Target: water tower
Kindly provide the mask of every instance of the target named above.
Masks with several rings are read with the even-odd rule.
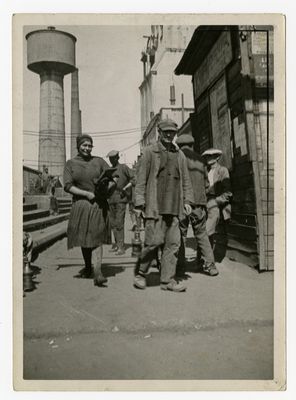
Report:
[[[39,134],[39,153],[38,166],[41,171],[43,165],[48,166],[50,175],[57,175],[62,179],[64,165],[66,160],[65,141],[64,95],[63,82],[64,75],[68,74],[76,70],[75,63],[75,48],[76,38],[69,33],[57,30],[53,27],[48,27],[48,29],[37,30],[31,32],[26,35],[27,43],[27,63],[28,69],[40,75],[40,111]]]
[[[71,130],[70,153],[70,157],[72,158],[76,156],[77,154],[76,140],[77,136],[82,135],[81,115],[81,111],[79,107],[79,89],[78,68],[71,75]]]

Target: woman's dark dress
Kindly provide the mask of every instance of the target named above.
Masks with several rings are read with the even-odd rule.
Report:
[[[108,206],[107,201],[90,201],[84,197],[73,194],[73,203],[69,219],[67,234],[68,238],[68,249],[75,247],[95,248],[105,243],[110,243],[111,238],[108,213]],[[68,193],[72,185],[80,189],[94,193],[95,190],[94,179],[99,177],[105,169],[109,168],[108,164],[100,157],[91,157],[87,160],[78,155],[72,159],[67,161],[64,171],[64,190]]]

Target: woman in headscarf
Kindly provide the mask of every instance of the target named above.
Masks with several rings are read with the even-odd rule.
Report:
[[[94,285],[101,286],[108,281],[103,275],[101,269],[103,250],[103,243],[108,243],[110,239],[107,196],[96,196],[96,182],[103,172],[109,168],[108,164],[102,158],[92,156],[93,141],[91,136],[84,134],[77,137],[77,148],[78,152],[77,156],[67,161],[64,172],[64,190],[73,195],[73,203],[69,219],[67,234],[68,238],[68,249],[79,246],[81,248],[85,266],[82,275],[85,277],[94,277]],[[94,256],[94,267],[92,272],[92,256]]]

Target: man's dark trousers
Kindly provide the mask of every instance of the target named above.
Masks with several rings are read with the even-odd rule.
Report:
[[[148,219],[145,222],[145,246],[139,259],[140,263],[138,270],[138,273],[145,275],[148,271],[151,262],[155,259],[155,255],[158,248],[162,246],[161,271],[161,275],[160,277],[161,283],[169,283],[174,277],[176,272],[176,268],[179,246],[180,248],[180,236],[179,221],[176,216],[168,215],[160,216],[158,220]]]
[[[184,267],[185,259],[185,245],[184,241],[187,235],[189,223],[191,223],[194,235],[196,239],[197,243],[198,250],[199,250],[206,263],[210,264],[215,262],[213,252],[206,230],[206,220],[207,216],[205,207],[201,206],[194,206],[191,215],[185,217],[180,223],[180,228],[182,236],[181,244],[179,253],[178,264],[178,268],[180,265],[180,268]]]
[[[124,249],[124,224],[125,220],[126,204],[125,202],[117,202],[119,203],[114,203],[109,205],[109,211],[110,209],[109,215],[111,227],[112,230],[114,235],[115,241],[119,249]]]

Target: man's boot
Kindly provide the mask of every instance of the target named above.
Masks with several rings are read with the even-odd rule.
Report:
[[[160,287],[162,290],[166,290],[176,292],[182,292],[186,291],[186,286],[185,286],[181,283],[174,280],[172,280],[168,283],[162,283],[161,282]]]
[[[145,276],[139,273],[134,277],[134,286],[139,289],[143,289],[142,290],[146,288],[146,280]]]
[[[124,246],[120,246],[118,249],[118,251],[114,254],[117,255],[124,255],[125,254],[125,250]]]
[[[113,243],[111,249],[110,248],[109,252],[117,252],[118,251],[118,247],[116,243]]]
[[[217,270],[216,266],[214,262],[210,263],[205,263],[204,266],[203,271],[207,274],[211,276],[217,276],[219,273],[218,268]]]

